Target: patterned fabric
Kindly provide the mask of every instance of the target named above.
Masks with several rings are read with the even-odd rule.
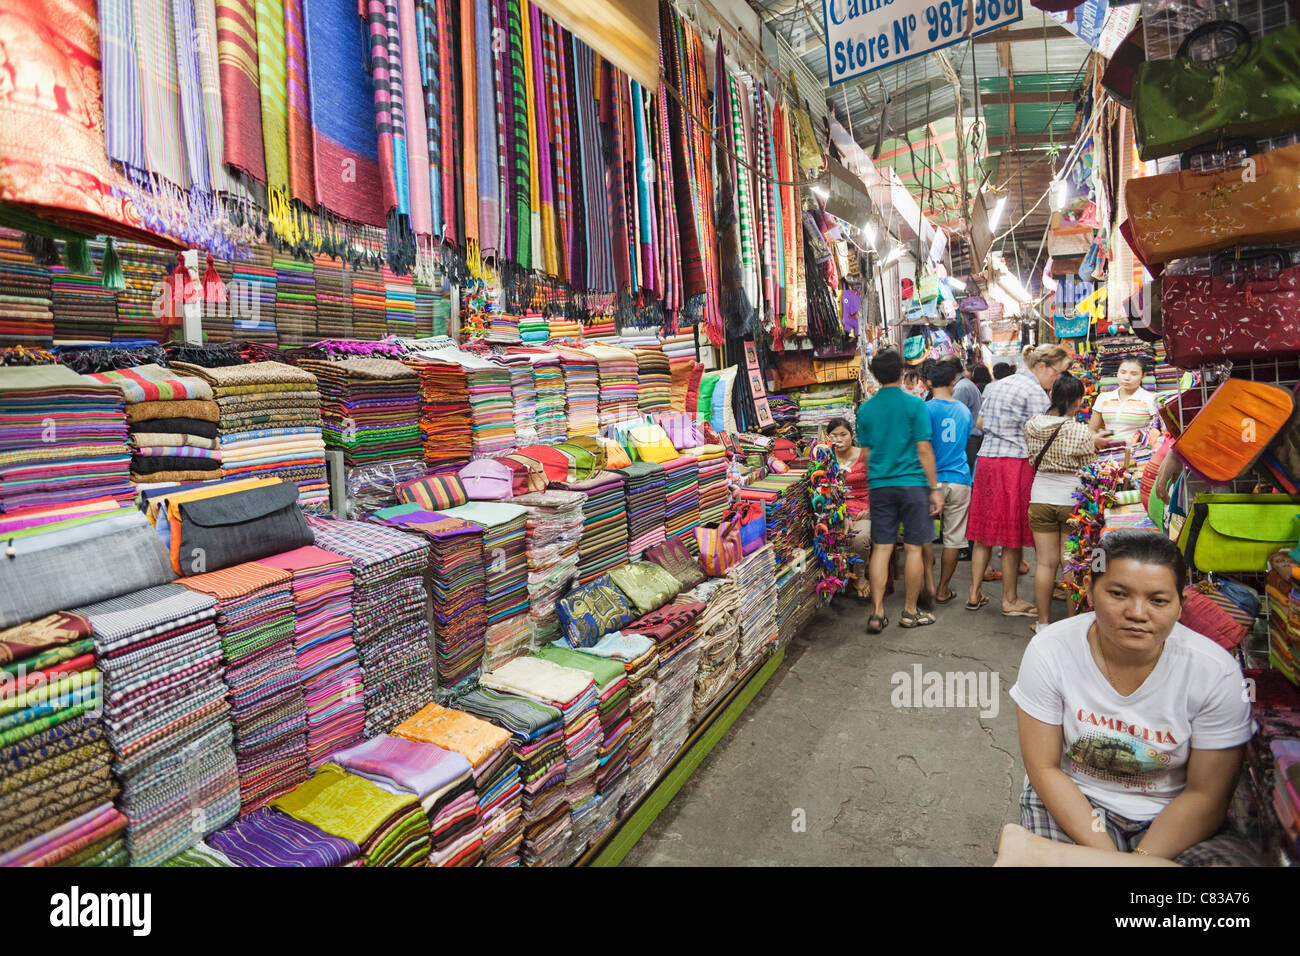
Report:
[[[313,166],[311,112],[305,29],[302,0],[283,0],[283,7],[286,61],[288,173],[290,196],[311,208],[316,202],[316,189]]]
[[[401,60],[401,81],[406,131],[406,166],[404,179],[409,200],[412,229],[417,235],[426,236],[432,234],[431,201],[428,171],[428,144],[425,109],[421,83],[420,44],[416,21],[415,0],[398,0],[397,7]]]
[[[455,35],[460,38],[460,61],[459,90],[461,122],[461,149],[457,172],[458,181],[461,186],[461,203],[460,214],[467,258],[474,270],[480,234],[477,192],[478,174],[478,126],[481,112],[491,106],[477,101],[477,61],[479,53],[475,46],[474,13],[474,0],[460,0],[458,7],[458,22]]]
[[[530,268],[532,248],[531,229],[531,170],[529,158],[528,133],[527,84],[524,65],[523,23],[521,5],[516,2],[506,2],[506,22],[509,62],[507,117],[512,129],[512,151],[502,160],[513,187],[512,221],[514,229],[513,262],[524,268]]]
[[[981,414],[984,440],[979,452],[979,458],[1029,458],[1024,432],[1025,425],[1034,415],[1043,414],[1050,405],[1050,399],[1033,373],[1023,367],[1015,374],[986,386],[982,397]]]
[[[390,59],[388,7],[384,0],[366,0],[370,79],[373,87],[374,123],[378,138],[379,171],[382,188],[382,205],[386,213],[400,208],[395,155],[400,149],[404,155],[404,141],[400,104],[394,109],[395,90],[400,81],[400,60],[395,63]]]
[[[90,622],[80,615],[60,611],[42,618],[0,631],[0,663],[23,660],[46,650],[81,641],[90,636],[91,632]]]
[[[191,42],[176,42],[177,79],[184,141],[184,154],[189,181],[201,191],[211,191],[213,183],[209,175],[208,150],[207,146],[208,136],[205,127],[203,89],[200,74],[199,56],[200,44],[196,41],[197,33],[192,0],[171,0],[175,37],[190,38]]]
[[[393,492],[401,503],[414,504],[431,511],[440,511],[465,504],[469,499],[465,488],[458,475],[435,475],[396,485]]]
[[[480,107],[477,135],[479,226],[479,243],[482,256],[496,255],[500,244],[500,172],[497,135],[499,113],[493,112],[489,107],[496,102],[496,59],[486,54],[494,48],[492,26],[492,0],[475,0],[475,18],[474,25],[477,49],[483,54],[476,58],[476,100]]]
[[[1088,426],[1075,420],[1048,415],[1036,415],[1027,422],[1024,430],[1028,458],[1031,463],[1036,462],[1047,441],[1051,442],[1038,465],[1037,471],[1042,472],[1073,474],[1097,457],[1093,434]]]
[[[420,0],[416,6],[417,31],[420,37],[420,57],[421,79],[424,95],[428,155],[432,235],[440,238],[443,233],[441,128],[442,105],[440,95],[440,77],[437,3],[432,0]],[[412,169],[412,177],[419,171]]]
[[[225,135],[223,153],[225,162],[246,173],[256,180],[265,182],[267,175],[263,146],[257,48],[249,39],[256,36],[256,14],[253,0],[217,0],[217,57]],[[106,102],[112,103],[117,97],[115,91],[106,91]],[[115,6],[124,4],[124,0],[109,0]]]
[[[239,866],[258,867],[280,866],[299,867],[325,867],[346,865],[359,858],[360,852],[356,842],[329,834],[318,827],[276,810],[261,808],[208,837],[208,842]]]
[[[212,389],[207,383],[197,378],[178,375],[157,365],[149,364],[131,368],[100,373],[86,376],[95,381],[118,388],[123,394],[127,403],[147,401],[189,400],[212,400]]]
[[[395,736],[422,743],[432,744],[464,755],[476,770],[489,762],[511,739],[508,732],[469,714],[430,703],[390,732]]]
[[[574,647],[587,647],[595,644],[607,633],[618,630],[636,618],[637,612],[609,574],[604,574],[588,584],[575,588],[557,603],[562,630],[566,639]]]
[[[287,191],[289,184],[287,73],[284,10],[281,0],[256,0],[255,14],[256,18],[258,66],[264,156],[265,154],[267,183],[273,189]]]
[[[599,116],[594,84],[595,56],[589,47],[570,35],[573,52],[573,67],[576,78],[573,93],[578,124],[578,155],[581,160],[580,198],[583,214],[583,232],[578,247],[586,250],[584,279],[580,287],[588,291],[615,292],[609,202],[605,182],[602,159],[604,147],[599,126]]]

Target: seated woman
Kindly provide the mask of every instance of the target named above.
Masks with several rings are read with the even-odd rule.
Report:
[[[870,587],[867,563],[870,555],[870,521],[868,479],[865,459],[861,448],[856,446],[853,426],[845,418],[833,418],[827,424],[827,436],[834,448],[839,466],[846,471],[847,498],[846,502],[849,519],[850,546],[852,554],[863,559],[852,566],[851,573],[856,596],[863,601],[870,601]]]
[[[1020,743],[1028,780],[1020,804],[1023,829],[1046,840],[1192,865],[1229,865],[1255,862],[1242,840],[1221,832],[1251,734],[1251,712],[1239,664],[1214,642],[1178,623],[1187,570],[1175,543],[1157,532],[1119,529],[1103,537],[1087,587],[1095,610],[1048,626],[1031,639],[1010,695],[1017,702]],[[1046,845],[1012,829],[1004,863],[1082,862],[1095,854],[1043,853]]]
[[[1148,430],[1160,430],[1160,421],[1156,396],[1142,387],[1145,365],[1141,358],[1135,356],[1123,359],[1116,373],[1118,384],[1116,389],[1102,393],[1096,399],[1089,424],[1093,433],[1111,437],[1116,445],[1130,444]]]

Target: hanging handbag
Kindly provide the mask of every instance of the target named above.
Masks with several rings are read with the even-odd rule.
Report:
[[[661,463],[672,461],[679,457],[677,452],[661,425],[651,423],[639,425],[630,431],[631,442],[639,460],[648,462]]]
[[[1134,86],[1133,112],[1136,144],[1143,161],[1174,154],[1206,143],[1228,138],[1278,136],[1300,127],[1300,35],[1300,24],[1293,23],[1254,39],[1242,24],[1221,20],[1202,25],[1185,37],[1175,58],[1168,60],[1148,60],[1139,66]],[[1211,37],[1237,45],[1230,57],[1215,63],[1199,63],[1188,54],[1196,43]]]
[[[1242,243],[1260,244],[1300,240],[1300,143],[1254,156],[1252,144],[1212,155],[1219,168],[1206,171],[1185,168],[1177,172],[1130,180],[1125,188],[1130,240],[1143,263],[1160,264],[1172,259],[1220,251]]]
[[[1225,484],[1234,480],[1251,468],[1289,419],[1294,409],[1294,398],[1287,390],[1269,384],[1234,378],[1222,383],[1174,443],[1174,450],[1193,471],[1213,484]]]
[[[1076,315],[1069,317],[1057,314],[1053,316],[1054,331],[1056,338],[1079,338],[1087,336],[1091,327],[1091,317],[1087,315]]]
[[[916,297],[923,303],[927,303],[937,299],[939,296],[939,281],[937,276],[933,273],[928,272],[922,275],[917,285],[917,290]]]
[[[1261,250],[1242,254],[1240,262],[1230,255],[1218,255],[1212,260],[1211,271],[1164,275],[1162,281],[1161,312],[1165,346],[1171,364],[1187,369],[1226,359],[1237,361],[1300,355],[1300,265],[1294,265],[1282,250]],[[1259,265],[1268,264],[1276,268],[1269,278],[1260,277]],[[1230,280],[1223,273],[1245,269]]]
[[[1300,537],[1300,499],[1269,494],[1203,494],[1196,496],[1179,535],[1178,544],[1185,557],[1196,570],[1226,573],[1261,573],[1267,570],[1270,554],[1292,547]]]
[[[905,339],[903,347],[903,357],[906,362],[913,364],[923,361],[928,353],[928,344],[925,336],[918,334]]]
[[[715,525],[703,525],[696,528],[694,532],[700,553],[700,564],[705,573],[711,577],[721,577],[743,558],[743,546],[736,517],[734,515]]]
[[[960,310],[965,313],[980,313],[988,310],[988,305],[983,297],[978,295],[973,295],[962,299],[959,306]]]

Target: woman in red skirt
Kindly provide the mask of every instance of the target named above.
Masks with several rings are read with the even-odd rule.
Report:
[[[1037,617],[1037,608],[1019,599],[1017,589],[1022,549],[1034,545],[1028,522],[1029,497],[1034,476],[1023,431],[1026,422],[1035,415],[1045,413],[1050,403],[1049,394],[1058,377],[1072,365],[1074,355],[1058,345],[1041,345],[1024,351],[1024,366],[1013,375],[988,385],[983,394],[979,426],[985,434],[975,469],[967,534],[972,543],[972,583],[967,610],[978,610],[990,600],[981,591],[993,547],[1002,547],[1002,613],[1007,616]]]

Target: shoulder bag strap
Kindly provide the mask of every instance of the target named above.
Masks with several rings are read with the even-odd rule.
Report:
[[[1034,461],[1034,470],[1037,471],[1045,455],[1059,434],[1066,422],[1063,420],[1053,431],[1051,435],[1044,444]]]

